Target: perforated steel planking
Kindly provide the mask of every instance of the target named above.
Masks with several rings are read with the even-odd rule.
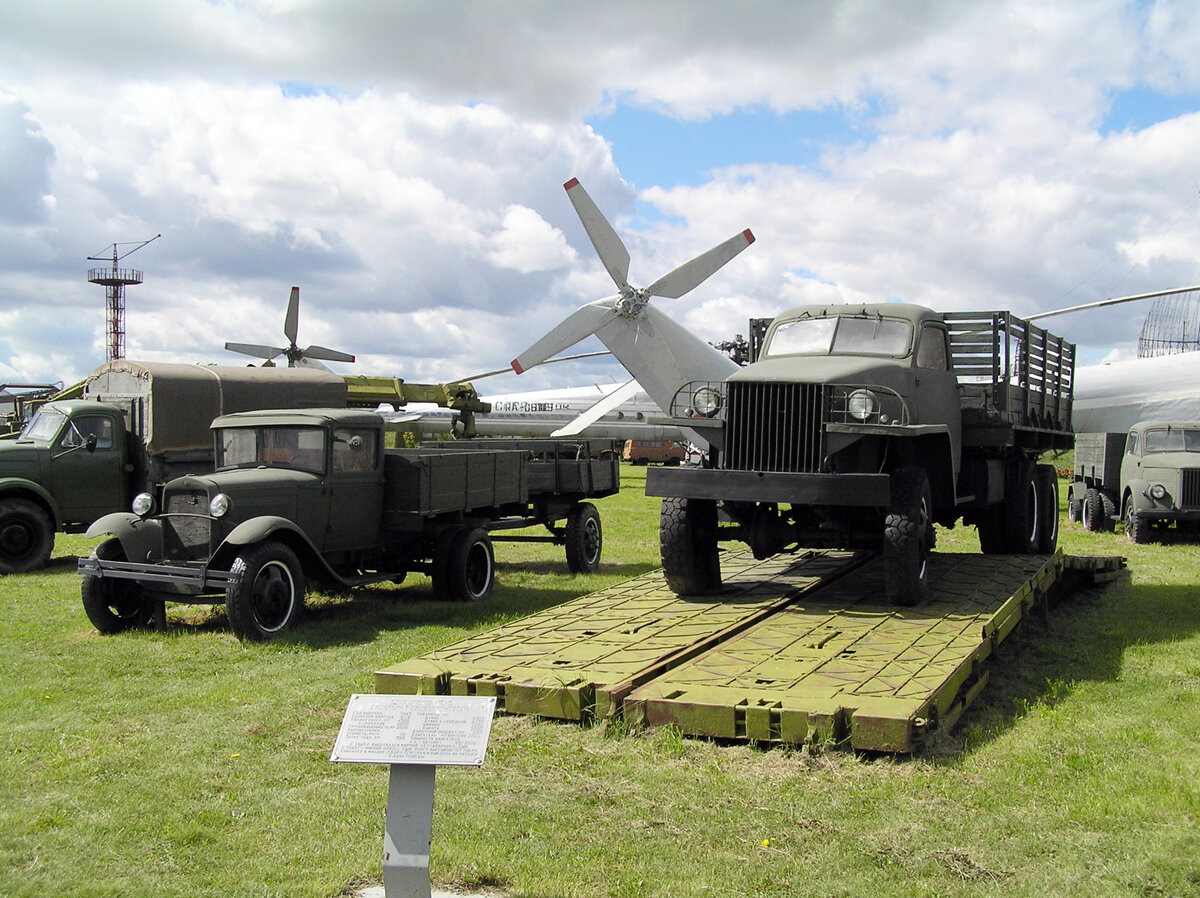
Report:
[[[1104,558],[932,554],[932,600],[915,609],[884,605],[881,561],[846,552],[814,551],[757,562],[746,552],[727,552],[721,561],[728,588],[719,596],[682,598],[671,593],[658,570],[375,673],[376,691],[407,694],[496,695],[498,710],[585,722],[622,713],[633,722],[674,725],[691,735],[776,742],[831,742],[866,750],[912,752],[935,731],[950,729],[986,682],[985,661],[1027,613],[1072,575],[1098,583],[1115,577],[1124,559]]]

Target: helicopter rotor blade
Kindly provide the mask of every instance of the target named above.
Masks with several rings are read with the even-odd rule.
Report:
[[[512,370],[520,374],[532,367],[541,364],[594,333],[615,315],[614,304],[619,297],[610,297],[581,306],[511,362]]]
[[[756,240],[751,231],[747,229],[677,267],[661,277],[648,287],[645,292],[649,296],[660,296],[671,299],[679,298],[703,282]]]
[[[629,253],[619,236],[577,179],[573,177],[564,187],[600,259],[616,285],[620,289],[627,287],[630,258]]]

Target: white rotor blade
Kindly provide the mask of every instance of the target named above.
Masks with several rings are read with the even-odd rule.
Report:
[[[298,286],[292,286],[287,311],[285,316],[284,329],[285,336],[287,336],[292,346],[296,345],[297,334],[298,330],[298,316],[299,290]]]
[[[232,342],[226,342],[224,345],[226,350],[248,355],[269,360],[274,358],[286,352],[286,348],[269,346],[257,344],[251,344]]]
[[[339,351],[315,345],[311,345],[302,351],[302,356],[313,359],[346,362],[355,362],[355,356]]]
[[[579,433],[624,402],[633,397],[641,387],[636,380],[630,380],[617,389],[609,393],[600,400],[563,427],[551,432],[550,437],[560,437],[571,436]]]
[[[580,307],[511,362],[512,369],[518,374],[544,362],[571,346],[591,335],[615,314],[613,307],[617,297],[610,297]]]
[[[660,296],[673,299],[681,297],[704,281],[751,244],[755,239],[751,230],[747,229],[739,234],[686,262],[661,277],[647,288],[645,292],[650,296]]]
[[[630,255],[620,238],[577,179],[572,178],[564,187],[599,257],[618,288],[622,289],[627,286]]]

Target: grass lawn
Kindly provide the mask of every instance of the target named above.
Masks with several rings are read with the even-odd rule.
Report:
[[[1064,518],[1060,545],[1070,554],[1127,555],[1130,574],[1112,585],[1077,593],[1043,618],[1032,617],[998,654],[989,685],[955,730],[912,759],[809,748],[774,748],[683,738],[674,730],[632,731],[499,716],[484,767],[438,770],[431,874],[440,889],[494,889],[513,896],[766,896],[1200,895],[1200,547],[1131,544],[1123,535],[1087,533]],[[379,881],[387,768],[328,762],[349,694],[372,691],[373,670],[643,572],[657,565],[657,502],[643,497],[644,470],[624,468],[622,494],[599,502],[605,530],[605,574],[567,575],[561,548],[499,543],[496,595],[478,606],[434,603],[425,577],[414,575],[402,586],[313,599],[306,622],[288,638],[267,644],[242,644],[229,633],[221,607],[169,606],[167,631],[102,637],[82,611],[74,557],[91,549],[82,537],[60,537],[53,565],[44,573],[0,578],[0,894],[7,896],[340,896]],[[975,551],[973,529],[941,532],[942,551]]]

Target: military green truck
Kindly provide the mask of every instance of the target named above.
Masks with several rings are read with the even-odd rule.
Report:
[[[1200,535],[1200,422],[1143,421],[1136,424],[1128,433],[1078,433],[1075,440],[1075,464],[1072,481],[1068,489],[1068,516],[1071,521],[1082,521],[1085,529],[1095,532],[1109,531],[1118,514],[1128,537],[1137,544],[1168,536],[1173,524],[1176,533],[1193,538]]]
[[[1057,478],[1053,466],[1037,462],[1043,452],[1070,448],[1075,347],[1005,311],[938,313],[915,304],[882,304],[796,307],[776,317],[767,329],[755,361],[719,383],[693,382],[680,389],[670,411],[672,423],[694,429],[711,445],[702,465],[649,471],[646,494],[661,497],[660,546],[666,580],[677,594],[710,593],[720,590],[719,541],[741,540],[761,559],[796,546],[878,549],[883,553],[889,599],[896,604],[914,605],[928,596],[928,555],[935,543],[934,523],[953,527],[958,520],[977,526],[982,550],[989,553],[1050,553],[1056,547],[1058,528]]]
[[[461,448],[386,449],[384,444],[385,422],[376,412],[340,409],[258,411],[219,417],[212,424],[216,469],[211,475],[182,477],[164,485],[160,502],[150,493],[136,496],[132,511],[107,515],[88,528],[87,537],[111,536],[79,563],[83,607],[96,629],[109,634],[148,623],[165,602],[224,604],[231,629],[241,638],[264,641],[293,625],[302,613],[306,580],[338,589],[377,582],[401,582],[410,571],[430,574],[439,599],[480,601],[492,591],[495,559],[489,532],[542,525],[565,550],[569,569],[580,574],[599,569],[603,532],[596,507],[585,499],[607,496],[619,491],[619,459],[611,440],[605,452],[587,440],[501,440],[472,442]]]
[[[52,552],[56,532],[81,532],[101,515],[128,508],[133,497],[184,473],[199,473],[213,469],[210,423],[219,414],[263,407],[313,407],[346,404],[346,379],[330,372],[310,369],[199,366],[117,360],[97,368],[83,382],[78,399],[54,401],[41,405],[16,439],[0,441],[0,574],[43,568]]]

